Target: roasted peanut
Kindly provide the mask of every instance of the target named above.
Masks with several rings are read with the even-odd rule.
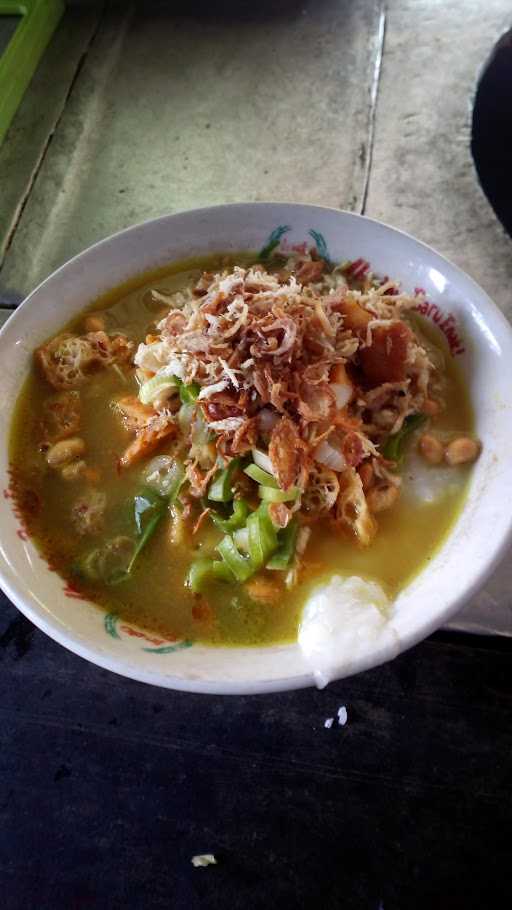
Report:
[[[369,510],[373,513],[384,511],[392,507],[398,499],[399,493],[398,487],[391,484],[389,485],[371,488],[366,497]]]
[[[79,479],[83,479],[93,485],[98,483],[100,479],[100,472],[93,468],[88,467],[85,461],[81,459],[69,463],[62,467],[61,472],[62,478],[67,481],[73,481]]]
[[[52,467],[59,467],[79,458],[85,452],[85,445],[84,440],[78,437],[73,437],[61,440],[53,445],[48,451],[46,455],[47,463]]]
[[[245,583],[245,588],[251,599],[269,605],[276,602],[283,595],[282,586],[272,579],[268,579],[261,575],[255,575],[252,579]]]
[[[431,434],[425,433],[420,437],[418,447],[423,457],[431,464],[437,465],[443,461],[444,453],[444,449],[443,445],[438,438]]]
[[[445,459],[448,464],[452,466],[469,463],[475,460],[479,453],[479,444],[474,440],[468,437],[459,437],[451,442],[446,448],[445,453]]]
[[[86,462],[81,459],[66,464],[62,467],[61,474],[62,478],[66,481],[73,481],[85,476],[87,469]]]
[[[93,315],[91,314],[85,318],[84,323],[84,328],[87,333],[93,332],[104,331],[105,329],[105,321],[103,317],[99,315]]]

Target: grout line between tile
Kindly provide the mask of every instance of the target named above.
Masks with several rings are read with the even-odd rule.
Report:
[[[368,138],[367,149],[360,209],[361,214],[365,213],[369,188],[375,133],[376,116],[381,75],[386,33],[386,26],[387,20],[386,5],[383,1],[380,6],[378,29],[376,43],[376,53],[373,73],[370,91],[370,111],[368,127]]]
[[[50,130],[40,155],[35,165],[23,195],[17,207],[4,247],[0,251],[0,272],[7,253],[12,243],[18,226],[31,193],[47,154],[54,135],[58,128],[67,106],[68,101],[85,62],[87,56],[97,36],[105,16],[108,0],[104,0],[97,22],[86,46],[79,59],[74,73],[60,109]]]

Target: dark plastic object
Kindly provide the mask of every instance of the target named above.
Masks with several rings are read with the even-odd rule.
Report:
[[[471,149],[480,182],[497,216],[507,231],[512,237],[512,173],[511,158],[512,138],[512,28],[498,42],[483,70],[477,89],[473,111]]]

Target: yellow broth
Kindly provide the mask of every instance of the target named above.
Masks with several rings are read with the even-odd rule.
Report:
[[[185,638],[213,644],[254,645],[295,640],[304,600],[312,587],[333,574],[356,575],[379,582],[391,598],[433,557],[455,520],[464,497],[467,469],[456,469],[449,489],[433,503],[419,503],[406,486],[396,507],[378,516],[379,532],[369,548],[359,547],[351,535],[333,531],[327,523],[315,523],[307,552],[307,564],[298,587],[284,593],[274,605],[254,602],[242,586],[217,582],[208,587],[207,598],[192,594],[184,582],[192,559],[202,552],[210,554],[222,535],[206,523],[197,535],[178,545],[170,541],[170,520],[164,519],[138,561],[132,577],[117,586],[87,581],[76,573],[76,567],[91,550],[119,534],[133,534],[132,501],[143,485],[144,463],[119,474],[116,460],[132,438],[112,408],[113,400],[137,392],[136,381],[110,369],[96,374],[80,389],[82,408],[80,436],[85,440],[87,464],[100,472],[97,488],[107,493],[107,506],[103,532],[93,537],[78,536],[70,517],[72,505],[89,485],[85,480],[67,482],[49,468],[39,449],[41,438],[40,420],[45,400],[55,393],[33,368],[23,387],[15,409],[10,442],[10,458],[14,480],[14,489],[28,529],[42,555],[69,582],[95,604],[168,639]],[[149,288],[171,293],[198,279],[202,270],[249,261],[249,256],[193,259],[140,277],[102,296],[88,311],[101,310],[108,331],[122,331],[136,343],[143,340],[167,309],[151,300]],[[435,356],[444,358],[446,411],[436,420],[436,432],[451,434],[472,431],[471,409],[463,383],[438,331],[415,319],[415,331],[420,326],[428,347],[435,345]],[[69,331],[83,332],[84,313],[65,327]],[[36,493],[43,506],[35,516],[26,505]],[[166,454],[165,441],[158,452]]]

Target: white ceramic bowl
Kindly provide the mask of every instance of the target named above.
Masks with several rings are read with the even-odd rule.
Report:
[[[441,551],[397,598],[387,632],[363,643],[356,653],[340,655],[337,679],[382,663],[427,636],[454,615],[490,574],[507,545],[512,526],[512,462],[508,451],[512,437],[512,332],[507,321],[484,292],[464,273],[428,247],[405,234],[364,217],[310,205],[263,204],[230,205],[191,211],[154,220],[121,232],[93,246],[60,268],[32,293],[9,320],[0,334],[0,361],[3,367],[3,393],[0,405],[0,469],[5,492],[0,501],[0,578],[3,588],[23,613],[55,640],[94,663],[133,678],[164,687],[210,693],[254,693],[292,689],[313,684],[313,676],[297,645],[256,648],[215,648],[163,641],[98,610],[66,588],[59,576],[51,572],[21,528],[9,497],[7,440],[14,402],[28,369],[33,349],[103,292],[137,274],[190,255],[263,248],[272,234],[288,244],[311,242],[311,232],[320,232],[334,261],[364,257],[376,272],[399,279],[406,290],[423,287],[431,304],[427,316],[442,326],[469,385],[476,416],[476,432],[483,441],[483,452],[473,470],[469,493],[461,516]]]

